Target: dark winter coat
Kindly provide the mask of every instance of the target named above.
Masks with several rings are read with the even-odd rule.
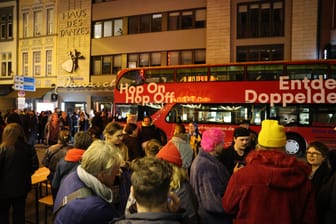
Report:
[[[31,146],[23,142],[18,140],[13,148],[0,148],[0,198],[2,199],[18,197],[26,196],[31,189],[31,175],[39,168],[39,164],[35,149]]]

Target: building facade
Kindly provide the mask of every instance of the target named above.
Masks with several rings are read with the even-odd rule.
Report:
[[[13,75],[35,77],[37,94],[27,93],[35,97],[27,106],[35,108],[37,102],[53,103],[70,113],[79,107],[87,111],[93,110],[110,109],[113,101],[113,81],[121,68],[133,67],[207,63],[212,64],[241,61],[321,59],[333,56],[336,37],[334,30],[335,0],[266,0],[262,1],[248,0],[169,0],[31,0],[22,0],[17,5],[16,1],[1,2],[0,10],[8,10],[8,4],[13,4],[13,24],[18,18],[17,31],[13,28],[13,37],[5,42],[1,39],[0,44],[5,44],[8,50],[17,48],[17,53],[12,53],[12,73],[0,79],[1,85],[13,85]],[[8,51],[1,47],[0,53]],[[52,99],[51,94],[59,96]],[[12,97],[18,93],[10,93]]]

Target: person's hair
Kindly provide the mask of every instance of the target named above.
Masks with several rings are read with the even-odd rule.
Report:
[[[98,138],[99,140],[101,131],[100,128],[97,126],[93,126],[91,127],[87,130],[87,131],[89,135],[93,138]]]
[[[189,181],[188,175],[188,171],[184,168],[178,166],[172,163],[169,164],[171,165],[173,170],[172,179],[170,183],[170,187],[171,191],[174,191],[180,188],[183,181]]]
[[[113,149],[113,147],[109,144],[102,140],[97,140],[92,142],[92,143],[82,156],[81,167],[89,173],[95,176],[97,176],[98,173],[103,172],[109,173],[115,168],[120,166],[122,159],[122,157],[118,151]]]
[[[180,123],[176,123],[175,126],[174,131],[174,135],[180,134],[184,134],[186,133],[186,129],[184,125]]]
[[[199,132],[198,125],[196,122],[190,122],[190,123],[195,129],[193,134],[196,136],[200,134]]]
[[[6,125],[2,133],[2,142],[0,146],[3,147],[9,147],[14,146],[17,141],[25,141],[25,136],[24,131],[21,125],[17,123],[10,123]]]
[[[144,115],[143,122],[147,117],[150,121],[151,123],[152,121],[152,120],[151,116],[147,116],[149,115],[145,116]]]
[[[131,176],[131,180],[133,188],[133,193],[136,200],[139,204],[145,207],[156,207],[160,206],[167,201],[167,196],[170,188],[170,184],[172,176],[172,167],[166,161],[152,157],[146,157],[137,159],[132,162],[132,168],[133,172]]]
[[[203,150],[207,152],[211,152],[215,150],[216,145],[220,144],[224,142],[224,134],[222,130],[218,128],[213,128],[203,132],[201,143],[201,146]]]
[[[321,153],[324,158],[327,158],[328,156],[329,150],[328,145],[327,147],[324,143],[317,141],[313,141],[315,142],[311,142],[308,146],[307,149],[308,151],[308,149],[313,147],[314,148]]]
[[[155,156],[159,151],[162,147],[162,145],[160,141],[156,139],[150,139],[147,143],[145,147],[145,150],[146,156]]]
[[[133,131],[137,129],[137,124],[131,123],[127,123],[124,130],[125,132],[126,133],[130,135],[134,132]]]
[[[84,131],[79,131],[81,132],[77,132],[74,137],[74,147],[77,148],[82,149],[86,149],[90,146],[92,142],[92,138],[89,133]]]
[[[58,139],[60,143],[65,145],[69,143],[70,137],[70,131],[66,129],[62,130],[60,130],[58,135]]]
[[[109,122],[106,126],[103,132],[103,134],[104,136],[108,134],[108,135],[112,135],[118,131],[118,130],[122,130],[123,128],[119,123],[113,122]]]

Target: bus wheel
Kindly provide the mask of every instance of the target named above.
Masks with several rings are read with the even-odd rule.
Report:
[[[287,139],[286,148],[286,152],[291,155],[294,155],[298,157],[304,156],[305,150],[306,150],[306,146],[305,142],[302,137],[298,136],[297,134],[287,133]]]

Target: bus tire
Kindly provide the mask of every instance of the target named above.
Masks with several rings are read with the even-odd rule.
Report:
[[[287,133],[286,136],[287,134],[286,152],[291,155],[293,155],[297,157],[303,157],[305,153],[306,149],[306,144],[303,138],[297,134],[293,133]]]

